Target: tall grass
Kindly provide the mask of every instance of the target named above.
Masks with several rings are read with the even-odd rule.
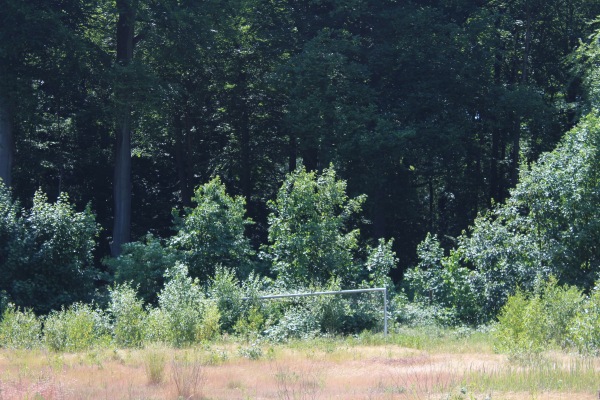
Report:
[[[573,357],[565,360],[546,360],[525,366],[511,364],[498,368],[488,370],[482,369],[469,370],[465,375],[465,379],[474,387],[486,391],[502,392],[511,391],[521,391],[533,393],[554,392],[584,392],[600,388],[600,377],[598,359]]]
[[[203,399],[203,389],[205,382],[204,367],[200,359],[197,354],[192,354],[184,353],[183,356],[173,358],[171,362],[171,376],[176,389],[176,394],[178,399],[198,400]]]
[[[157,385],[162,383],[164,378],[166,364],[167,358],[166,353],[166,349],[158,347],[152,347],[147,349],[143,354],[143,361],[148,383],[152,385]]]

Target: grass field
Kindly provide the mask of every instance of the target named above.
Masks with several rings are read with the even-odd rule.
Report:
[[[0,350],[0,399],[305,399],[555,399],[576,400],[597,399],[600,388],[600,360],[555,352],[546,353],[543,358],[529,365],[512,364],[505,356],[494,353],[487,334],[437,330],[407,330],[384,339],[381,335],[367,335],[351,338],[314,339],[277,345],[244,343],[225,338],[218,342],[187,349],[174,349],[158,346],[132,350],[102,348],[79,353],[55,353],[45,350]]]

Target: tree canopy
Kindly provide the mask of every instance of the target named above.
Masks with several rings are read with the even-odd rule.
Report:
[[[451,275],[469,277],[469,285],[444,294],[449,300],[470,286],[485,285],[488,298],[505,299],[515,285],[532,286],[537,276],[555,275],[560,281],[590,287],[597,268],[597,176],[594,168],[598,70],[598,0],[501,1],[286,0],[166,1],[131,0],[103,1],[80,0],[42,1],[0,0],[0,178],[6,187],[0,190],[0,287],[23,306],[51,298],[44,312],[68,302],[88,298],[111,282],[136,281],[146,300],[156,304],[166,270],[176,262],[186,263],[191,276],[207,283],[219,264],[240,278],[253,272],[304,284],[346,276],[345,284],[383,278],[377,271],[389,270],[395,284],[416,264],[421,272],[433,265]],[[389,267],[368,271],[375,258]],[[78,287],[72,296],[58,282]],[[473,291],[472,304],[481,301]]]

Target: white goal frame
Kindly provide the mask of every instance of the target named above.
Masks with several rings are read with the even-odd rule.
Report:
[[[281,298],[302,297],[325,295],[331,295],[350,294],[354,293],[377,292],[383,292],[383,300],[384,322],[384,336],[388,336],[388,324],[387,301],[387,290],[386,286],[381,288],[377,288],[355,289],[350,290],[328,291],[312,292],[302,293],[284,294],[261,296],[254,297],[248,298],[244,298],[245,300],[256,299],[277,299]]]

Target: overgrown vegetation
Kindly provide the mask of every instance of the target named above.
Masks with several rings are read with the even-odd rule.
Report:
[[[405,274],[405,286],[395,291],[388,272],[398,263],[390,241],[380,239],[375,247],[362,240],[359,228],[364,196],[348,197],[345,182],[337,177],[333,166],[319,173],[306,171],[302,166],[287,176],[270,208],[268,244],[257,254],[253,253],[244,229],[252,222],[244,217],[244,199],[229,196],[218,177],[195,190],[195,207],[174,214],[176,235],[166,240],[148,234],[143,241],[126,244],[120,257],[105,262],[114,272],[116,283],[92,296],[98,276],[90,260],[98,228],[90,209],[77,213],[64,194],[52,205],[42,193],[37,193],[31,210],[22,209],[4,188],[0,191],[2,224],[0,234],[8,240],[0,250],[7,278],[0,329],[0,346],[26,348],[45,346],[56,351],[76,351],[106,344],[135,348],[154,343],[182,347],[214,340],[224,333],[237,336],[251,344],[266,340],[274,342],[336,334],[356,334],[366,330],[382,329],[382,298],[377,294],[260,301],[258,297],[269,294],[388,286],[389,310],[392,324],[416,326],[491,326],[498,350],[521,362],[533,362],[550,348],[562,348],[588,355],[600,353],[600,289],[593,284],[600,267],[600,254],[595,240],[600,237],[598,221],[600,120],[592,114],[566,135],[559,147],[523,172],[509,200],[477,218],[472,229],[458,238],[456,247],[445,252],[436,236],[430,235],[418,246],[419,264]],[[27,268],[40,272],[34,280],[18,280]],[[74,275],[68,279],[56,280],[68,273]],[[51,279],[41,279],[52,269]],[[48,304],[39,302],[54,296]]]

